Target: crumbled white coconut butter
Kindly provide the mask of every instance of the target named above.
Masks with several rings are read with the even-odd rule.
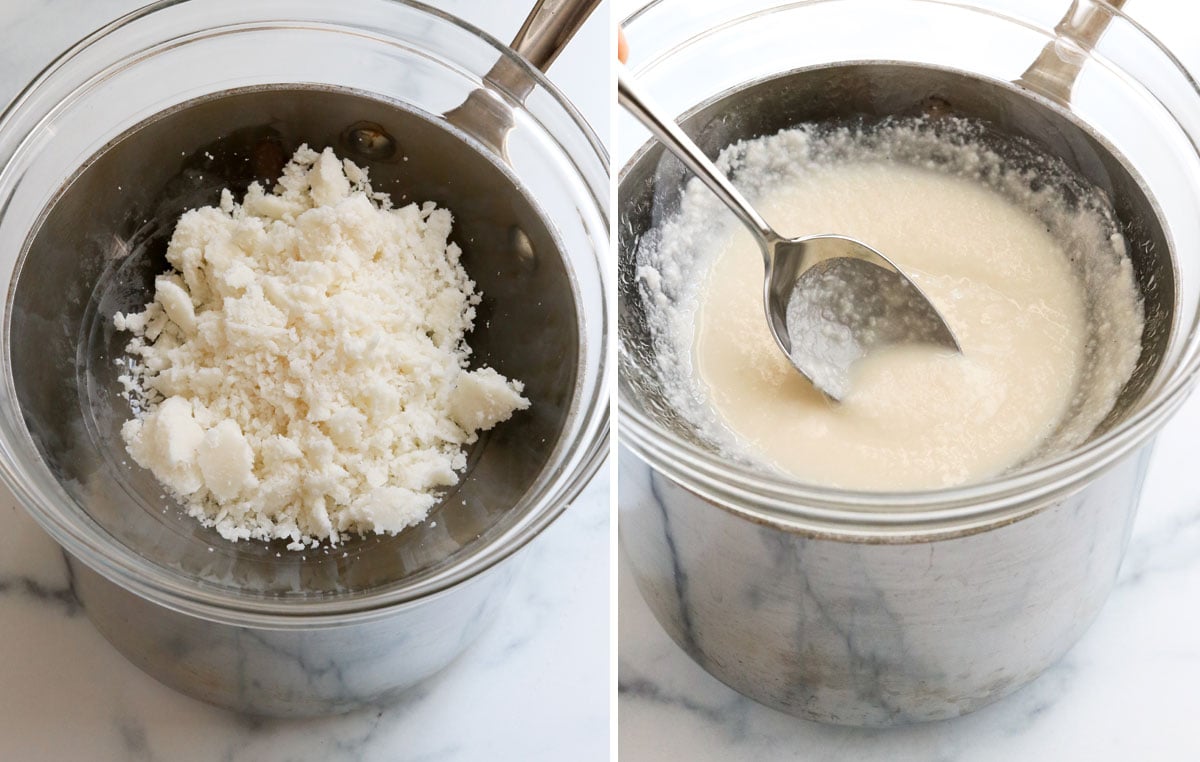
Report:
[[[463,448],[484,431],[530,405],[520,384],[489,368],[466,371],[470,352],[463,335],[472,327],[479,296],[460,263],[460,247],[448,241],[452,214],[429,203],[393,209],[387,195],[372,192],[365,169],[301,146],[271,193],[254,183],[240,204],[225,190],[219,206],[190,210],[179,219],[166,255],[174,270],[156,278],[154,300],[140,313],[114,315],[114,326],[133,333],[122,381],[139,413],[121,429],[131,455],[187,507],[189,513],[230,539],[288,539],[293,550],[352,533],[394,533],[422,520],[467,463]]]

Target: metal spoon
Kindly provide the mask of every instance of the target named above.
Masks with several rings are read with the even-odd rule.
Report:
[[[794,367],[834,402],[842,399],[849,389],[849,368],[857,359],[878,348],[903,343],[927,343],[957,352],[961,350],[950,328],[919,288],[883,254],[859,241],[842,235],[828,234],[786,239],[777,234],[674,121],[659,114],[637,90],[622,67],[618,71],[618,101],[714,192],[754,235],[765,259],[764,300],[767,321],[776,342]]]

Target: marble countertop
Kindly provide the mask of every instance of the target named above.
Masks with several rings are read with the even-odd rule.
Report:
[[[1021,691],[972,715],[950,721],[884,731],[829,727],[796,719],[744,699],[696,666],[663,632],[644,603],[627,568],[619,564],[619,755],[622,762],[753,760],[808,760],[990,762],[1017,760],[1153,760],[1167,762],[1200,759],[1200,737],[1196,733],[1200,655],[1200,484],[1192,481],[1200,419],[1200,396],[1194,396],[1160,434],[1130,544],[1117,586],[1095,624],[1058,665]],[[1200,72],[1200,11],[1169,0],[1130,0],[1126,10],[1171,48],[1192,72]],[[627,12],[631,3],[620,3],[617,10]]]
[[[363,760],[607,760],[609,756],[609,473],[606,467],[562,518],[526,549],[527,560],[501,616],[468,653],[440,675],[408,693],[400,703],[339,717],[297,721],[270,721],[240,717],[174,693],[126,662],[93,628],[71,596],[60,550],[0,488],[0,760],[170,761]],[[143,3],[130,0],[0,0],[0,103],[6,102],[53,56],[93,28]],[[609,28],[604,5],[551,70],[551,77],[605,137],[608,132],[609,98],[603,73],[592,64],[608,51]],[[530,4],[529,0],[448,0],[433,3],[472,21],[503,39],[512,38]]]

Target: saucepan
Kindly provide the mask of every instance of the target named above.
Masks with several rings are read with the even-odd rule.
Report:
[[[6,295],[0,429],[0,474],[20,501],[67,552],[75,592],[98,629],[128,658],[162,681],[193,696],[241,711],[277,715],[328,713],[387,699],[445,666],[469,645],[494,615],[517,568],[518,552],[561,513],[603,462],[607,443],[606,341],[607,157],[591,129],[542,72],[598,2],[538,2],[511,49],[459,19],[417,3],[363,0],[332,4],[316,0],[188,0],[149,5],[92,34],[50,65],[0,117],[0,278]],[[189,208],[217,203],[224,186],[239,194],[254,180],[270,182],[299,144],[326,147],[368,168],[375,189],[389,193],[396,204],[431,201],[452,211],[464,265],[484,296],[472,335],[473,360],[525,381],[532,408],[474,444],[465,473],[423,524],[394,536],[368,535],[340,545],[291,553],[282,543],[228,542],[192,519],[125,453],[118,428],[131,414],[117,381],[126,338],[113,330],[111,317],[148,301],[176,218]]]
[[[1109,3],[1078,0],[1069,6],[1017,0],[830,0],[781,4],[659,1],[626,20],[634,73],[711,156],[737,140],[767,135],[802,122],[867,123],[899,116],[972,118],[1007,145],[1031,146],[1056,157],[1108,196],[1125,237],[1146,313],[1140,359],[1113,409],[1086,441],[1061,456],[1031,462],[984,483],[937,491],[885,493],[819,488],[723,458],[665,394],[651,321],[654,308],[637,277],[646,243],[679,206],[685,172],[628,117],[618,123],[621,157],[618,221],[620,456],[619,519],[621,547],[647,603],[668,634],[703,668],[748,697],[800,717],[837,724],[888,725],[953,717],[986,705],[1034,679],[1064,654],[1095,618],[1112,586],[1126,546],[1155,434],[1191,390],[1200,360],[1200,229],[1194,209],[1200,208],[1200,96],[1188,74],[1154,38]]]

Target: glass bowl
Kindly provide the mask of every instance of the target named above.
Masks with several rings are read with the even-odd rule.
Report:
[[[1174,268],[1173,317],[1164,333],[1156,374],[1121,418],[1073,452],[966,487],[908,493],[867,492],[816,488],[728,460],[682,436],[670,413],[638,391],[655,385],[653,364],[636,354],[646,347],[635,309],[634,249],[647,227],[631,218],[660,220],[677,208],[681,187],[675,175],[652,190],[652,209],[630,209],[635,202],[625,188],[634,161],[642,157],[649,134],[628,114],[618,116],[616,138],[622,169],[618,213],[620,306],[618,314],[620,425],[622,442],[667,472],[732,501],[760,519],[871,533],[967,527],[1023,512],[1023,498],[1074,490],[1126,452],[1146,442],[1191,390],[1200,361],[1200,223],[1193,211],[1200,206],[1200,158],[1196,151],[1200,114],[1195,84],[1176,59],[1136,23],[1117,11],[1095,47],[1087,51],[1054,33],[1068,5],[1014,0],[947,2],[940,0],[826,0],[784,3],[755,0],[735,6],[711,0],[685,3],[660,0],[631,15],[624,26],[632,49],[631,71],[668,113],[678,115],[692,133],[719,146],[756,132],[740,114],[718,114],[704,105],[787,74],[855,65],[899,65],[958,73],[998,87],[1012,88],[1048,44],[1082,64],[1068,103],[1057,104],[1069,120],[1086,126],[1100,145],[1113,145],[1157,207]],[[869,87],[843,96],[886,105],[888,93]],[[1053,102],[1055,95],[1032,90],[1031,98]],[[1083,2],[1080,8],[1108,9],[1106,4]]]
[[[126,590],[167,608],[237,625],[308,626],[317,621],[340,621],[442,593],[510,557],[559,515],[602,463],[607,443],[606,329],[607,159],[593,132],[552,84],[498,41],[453,17],[416,3],[362,0],[333,5],[317,0],[188,0],[151,4],[96,31],[48,66],[0,118],[0,280],[8,296],[4,332],[5,393],[0,404],[0,474],[41,525],[76,559]],[[424,524],[393,537],[372,536],[306,552],[281,552],[282,545],[226,541],[189,518],[123,455],[112,423],[129,413],[114,396],[112,364],[120,342],[105,330],[113,306],[144,293],[146,266],[162,246],[173,218],[193,203],[213,203],[231,172],[220,163],[256,146],[245,130],[264,130],[289,151],[300,141],[332,144],[364,122],[390,126],[397,149],[389,157],[354,156],[398,202],[434,200],[454,211],[466,266],[485,291],[480,323],[470,341],[493,347],[520,347],[500,324],[516,313],[526,325],[540,314],[530,289],[544,288],[544,315],[564,353],[547,359],[535,333],[518,362],[546,378],[542,394],[553,417],[530,442],[500,428],[471,452],[469,471]],[[484,86],[484,76],[500,58],[510,62],[507,85],[489,84],[486,94],[512,115],[503,151],[442,117]],[[451,168],[477,168],[470,176],[438,175],[432,157],[461,157]],[[490,359],[499,366],[519,360],[496,348]],[[509,258],[495,273],[470,271],[496,264],[504,251]],[[476,208],[492,211],[486,220],[471,220]]]
[[[616,138],[622,170],[618,196],[619,526],[621,547],[644,599],[664,629],[701,667],[744,695],[792,715],[839,725],[886,726],[948,718],[976,710],[1035,679],[1066,652],[1096,617],[1115,581],[1132,525],[1156,433],[1193,388],[1200,365],[1200,154],[1200,93],[1182,66],[1144,29],[1106,4],[1079,0],[1072,11],[1112,15],[1108,28],[1094,48],[1055,33],[1068,4],[1029,0],[815,0],[806,2],[658,0],[625,21],[635,77],[711,155],[734,140],[775,131],[792,114],[849,102],[871,117],[913,106],[912,91],[940,78],[981,112],[998,107],[1042,52],[1082,66],[1069,99],[1033,86],[1024,93],[1059,116],[1042,123],[1084,128],[1090,139],[1065,141],[1093,160],[1087,177],[1104,172],[1104,146],[1115,148],[1154,219],[1121,219],[1128,233],[1141,225],[1159,230],[1154,247],[1131,252],[1135,261],[1167,263],[1170,283],[1138,282],[1171,311],[1151,338],[1155,365],[1118,415],[1086,443],[1060,457],[964,487],[918,492],[870,492],[820,488],[745,465],[707,449],[663,398],[637,277],[639,242],[678,207],[683,184],[678,166],[645,143],[650,135],[628,115],[618,117]],[[821,89],[849,70],[859,77],[854,87]],[[875,74],[883,68],[909,73],[887,85]]]

